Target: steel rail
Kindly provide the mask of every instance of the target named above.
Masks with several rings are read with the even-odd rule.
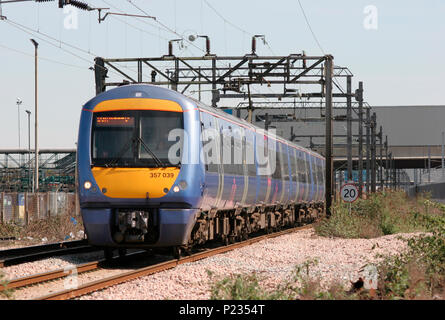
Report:
[[[0,251],[0,257],[3,257],[0,261],[0,267],[4,267],[37,260],[43,258],[54,256],[91,251],[96,249],[88,244],[87,240],[75,240],[77,241],[62,242],[49,244],[10,249]]]
[[[13,256],[24,254],[31,252],[40,251],[59,248],[64,248],[76,246],[83,245],[87,244],[87,240],[76,240],[72,241],[64,241],[55,243],[51,243],[42,245],[36,245],[16,248],[1,250],[0,251],[0,256],[8,256],[15,255]]]
[[[314,225],[310,224],[301,227],[297,227],[274,233],[260,236],[240,242],[229,245],[207,250],[203,252],[193,254],[179,259],[175,259],[157,264],[130,271],[117,275],[102,279],[83,284],[77,288],[68,289],[42,296],[34,300],[65,300],[70,299],[94,292],[115,285],[135,279],[140,277],[149,275],[169,269],[173,268],[181,264],[193,262],[215,255],[227,252],[239,248],[267,239],[273,238],[312,227]]]
[[[38,284],[49,281],[61,278],[66,277],[73,274],[75,270],[77,274],[81,274],[87,272],[96,270],[100,268],[100,264],[106,262],[106,259],[103,259],[95,261],[89,262],[82,264],[70,266],[50,271],[16,278],[9,280],[5,287],[0,286],[0,291],[4,290],[13,289],[19,289],[28,286]],[[146,251],[137,251],[139,252],[130,253],[125,256],[126,259],[135,257],[142,254],[146,256]],[[115,260],[120,259],[118,256],[112,259]]]

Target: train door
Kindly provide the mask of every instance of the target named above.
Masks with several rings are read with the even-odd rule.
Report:
[[[288,147],[287,145],[280,143],[281,165],[282,171],[281,169],[282,174],[281,177],[282,189],[280,199],[280,203],[285,204],[287,204],[289,200],[289,191],[291,180],[290,181],[289,168]]]
[[[203,210],[208,210],[217,207],[220,197],[222,181],[220,164],[219,137],[218,124],[217,126],[216,118],[204,112],[200,112],[201,120],[202,151],[205,170],[205,185],[203,195]]]
[[[318,201],[322,201],[323,185],[324,185],[323,180],[322,159],[321,161],[321,159],[317,157],[316,159],[317,163],[318,175],[318,181],[319,185],[318,192]]]
[[[312,174],[312,178],[314,189],[313,197],[313,201],[317,201],[318,199],[319,184],[318,179],[318,168],[316,159],[318,159],[315,156],[311,155],[311,161],[312,171],[311,169]]]
[[[219,182],[216,200],[216,207],[220,209],[223,205],[222,199],[224,187],[224,170],[222,152],[223,154],[222,145],[222,130],[220,125],[220,121],[217,117],[213,117],[214,121],[214,125],[216,130],[216,137],[217,137],[215,145],[216,145],[216,152],[218,160],[217,169],[218,167],[218,172]]]
[[[310,157],[308,153],[304,152],[303,154],[304,158],[304,173],[306,182],[305,195],[305,201],[309,201],[311,196],[312,190],[311,177],[310,159]]]
[[[268,137],[261,131],[255,133],[255,158],[257,177],[257,203],[262,204],[268,204],[271,191],[272,178],[270,170],[268,170],[269,157],[269,153],[271,153],[275,156],[275,152],[270,151],[268,147]]]
[[[247,159],[247,139],[246,134],[248,130],[244,130],[243,128],[240,128],[241,138],[241,143],[242,165],[242,169],[244,180],[244,189],[241,201],[242,205],[245,206],[246,204],[247,197],[249,190],[249,177]]]
[[[245,167],[247,168],[247,184],[248,186],[246,191],[247,195],[244,201],[247,205],[253,205],[256,203],[258,196],[257,179],[257,175],[255,161],[255,148],[254,150],[255,142],[255,135],[253,130],[245,129],[243,152],[246,163]]]
[[[300,190],[299,188],[298,202],[302,202],[305,201],[306,197],[305,195],[307,187],[306,182],[306,173],[305,156],[304,152],[300,151],[297,151],[297,178],[299,182]]]
[[[300,184],[298,170],[298,165],[297,150],[294,148],[292,148],[292,156],[291,160],[292,164],[292,180],[294,181],[294,185],[295,187],[293,191],[293,196],[294,202],[298,203],[299,202],[300,188]]]
[[[270,153],[274,153],[276,158],[276,162],[275,169],[272,175],[272,183],[271,198],[270,203],[275,204],[281,200],[281,194],[283,190],[283,163],[282,144],[274,139],[275,151]],[[271,159],[272,154],[268,159]]]

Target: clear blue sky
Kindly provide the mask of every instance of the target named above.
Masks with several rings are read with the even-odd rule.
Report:
[[[99,25],[97,21],[97,12],[78,11],[78,29],[64,29],[64,20],[68,15],[58,8],[57,1],[39,4],[31,3],[3,4],[3,13],[11,23],[0,20],[0,148],[16,148],[18,144],[18,120],[16,98],[21,98],[21,147],[27,147],[27,116],[24,109],[34,110],[34,50],[29,38],[34,37],[40,44],[39,53],[42,58],[39,63],[39,144],[41,148],[75,148],[81,106],[95,95],[94,74],[89,69],[96,55],[107,57],[151,57],[167,54],[167,41],[178,37],[151,21],[144,23],[134,18],[109,17]],[[354,88],[359,80],[364,81],[367,101],[372,105],[392,105],[445,104],[445,93],[443,81],[445,73],[445,40],[445,2],[440,0],[415,1],[411,0],[374,1],[352,0],[300,0],[311,26],[324,51],[334,56],[336,65],[347,66],[354,74]],[[179,34],[202,33],[210,36],[212,51],[219,55],[242,55],[250,51],[250,38],[252,34],[264,34],[271,48],[258,44],[258,55],[285,55],[305,50],[307,54],[316,55],[322,54],[307,25],[297,0],[258,1],[174,0],[152,1],[132,0],[135,4]],[[94,7],[115,7],[128,13],[142,14],[126,0],[83,0]],[[377,30],[367,30],[363,24],[368,15],[363,12],[369,4],[378,10]],[[52,36],[54,46],[37,38],[42,36],[32,31],[28,33],[13,27],[14,22]],[[203,54],[191,46],[177,53],[183,56]],[[76,46],[80,50],[64,45],[60,41]],[[211,5],[226,21],[216,14],[207,3]],[[68,54],[64,49],[76,55]]]

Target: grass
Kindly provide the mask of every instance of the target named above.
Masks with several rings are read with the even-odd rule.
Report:
[[[340,283],[332,283],[327,289],[323,289],[320,285],[320,279],[314,279],[309,276],[310,269],[318,263],[317,260],[309,260],[296,266],[288,278],[277,284],[275,288],[271,289],[267,289],[260,284],[264,278],[256,273],[248,274],[237,274],[221,279],[216,279],[214,274],[208,271],[209,276],[212,282],[210,290],[212,300],[294,300],[298,299],[303,300],[335,300],[356,298],[356,293],[348,293]]]
[[[83,231],[84,229],[81,219],[81,217],[75,217],[68,215],[60,215],[52,217],[44,219],[34,220],[25,226],[19,224],[13,223],[0,224],[0,237],[14,237],[17,239],[21,239],[32,243],[35,242],[40,242],[45,238],[50,242],[63,241],[72,238],[69,234],[76,236],[79,231]]]
[[[359,199],[355,202],[351,204],[351,212],[349,212],[349,204],[341,202],[335,203],[332,209],[333,215],[328,219],[324,219],[315,226],[315,230],[318,235],[328,237],[355,238],[373,238],[391,234],[419,232],[426,231],[426,227],[422,219],[419,218],[420,213],[425,211],[423,203],[427,198],[410,199],[401,191],[385,191],[369,195],[368,199]],[[439,214],[436,209],[434,214]]]
[[[318,235],[329,237],[356,238],[372,238],[390,234],[401,233],[422,232],[420,235],[407,239],[408,250],[399,255],[385,256],[377,266],[378,276],[378,286],[376,292],[369,292],[361,288],[356,290],[345,288],[339,283],[331,283],[325,288],[320,287],[320,279],[309,277],[309,269],[318,262],[309,261],[297,266],[291,276],[271,290],[261,286],[261,276],[255,273],[247,275],[235,275],[216,280],[211,274],[211,299],[244,299],[248,300],[301,299],[317,300],[326,299],[445,299],[445,205],[431,201],[427,194],[414,199],[408,199],[402,191],[386,191],[371,195],[366,199],[360,199],[351,205],[351,213],[349,213],[349,204],[335,203],[331,218],[323,220],[314,227]]]
[[[1,291],[0,289],[0,298],[8,298],[8,299],[12,298],[12,290],[8,289],[6,289],[8,282],[5,278],[4,280],[4,275],[0,269],[0,287],[3,287]]]
[[[419,236],[408,240],[408,251],[398,256],[387,257],[379,266],[379,291],[382,299],[445,299],[445,205],[425,200],[424,203],[426,213],[419,214],[419,218],[426,227],[428,233]],[[439,210],[442,214],[430,214],[434,210]]]

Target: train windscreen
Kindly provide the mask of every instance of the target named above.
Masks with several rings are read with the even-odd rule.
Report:
[[[94,114],[93,121],[92,144],[92,166],[120,167],[143,167],[178,166],[182,148],[182,141],[181,137],[183,126],[183,120],[182,113],[178,112],[149,110],[131,110],[127,111],[116,111],[98,112]]]

